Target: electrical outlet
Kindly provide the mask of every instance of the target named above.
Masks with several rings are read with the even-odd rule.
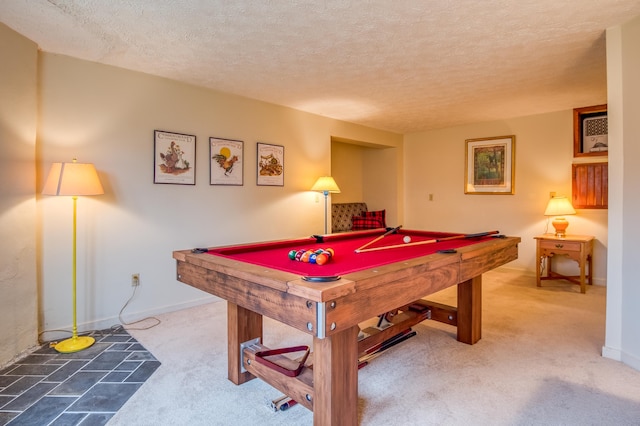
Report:
[[[140,284],[140,275],[137,273],[131,275],[131,286],[139,286]]]

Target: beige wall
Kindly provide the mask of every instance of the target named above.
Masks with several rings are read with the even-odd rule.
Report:
[[[640,290],[637,265],[640,258],[640,249],[637,243],[640,236],[640,193],[636,185],[640,180],[640,120],[640,82],[637,77],[640,73],[640,16],[630,21],[607,31],[607,59],[609,128],[611,144],[609,178],[611,189],[609,193],[610,210],[609,225],[609,267],[607,293],[606,341],[603,350],[603,355],[626,363],[640,370],[640,304]]]
[[[402,187],[403,183],[403,168],[396,160],[397,156],[402,159],[402,146],[383,149],[370,149],[365,152],[365,162],[364,181],[366,182],[364,186],[364,199],[367,201],[369,210],[386,210],[386,218],[387,226],[395,226],[402,225],[403,209]]]
[[[0,353],[0,369],[15,357],[37,344],[37,323],[36,232],[35,227],[36,205],[34,193],[35,187],[35,138],[37,110],[36,100],[37,46],[0,23],[0,95],[0,142],[2,154],[0,161],[0,234],[2,241],[0,248]]]
[[[331,195],[332,202],[336,203],[349,202],[366,202],[369,210],[386,210],[386,219],[388,227],[400,224],[403,211],[402,186],[402,146],[400,138],[396,146],[373,145],[369,143],[347,142],[334,141],[332,145],[331,162],[331,173],[341,189],[341,193]]]
[[[492,122],[479,123],[420,133],[405,135],[405,225],[412,228],[443,230],[468,233],[498,230],[507,235],[520,236],[519,259],[509,264],[509,267],[521,269],[534,273],[536,264],[534,236],[554,230],[543,214],[551,191],[571,197],[571,166],[573,161],[572,110]],[[516,135],[515,195],[472,195],[464,193],[465,139]],[[569,217],[568,233],[594,235],[596,239],[594,259],[594,277],[597,284],[604,284],[607,272],[607,210],[578,210],[578,215]],[[558,266],[566,272],[577,272],[577,263],[563,262]],[[433,193],[433,201],[428,200]]]
[[[141,287],[125,312],[124,320],[137,319],[148,314],[177,309],[207,300],[208,295],[177,282],[171,252],[178,249],[304,236],[324,232],[323,200],[310,190],[317,177],[331,172],[331,140],[333,136],[353,140],[362,140],[385,146],[402,144],[402,136],[308,114],[282,107],[207,90],[148,75],[43,52],[40,56],[40,120],[38,138],[38,191],[52,162],[69,161],[75,156],[81,161],[94,163],[105,187],[105,195],[79,198],[78,203],[78,321],[82,328],[109,326],[118,322],[117,314],[131,294],[130,275],[140,273]],[[42,231],[42,285],[43,289],[42,328],[47,329],[69,327],[70,320],[71,201],[63,197],[39,196]],[[195,186],[153,184],[153,129],[190,134],[197,137]],[[209,186],[209,136],[244,140],[244,186]],[[284,187],[256,186],[256,142],[277,144],[285,147]]]
[[[366,202],[363,191],[365,182],[364,173],[364,168],[365,164],[364,155],[366,148],[358,145],[339,142],[333,142],[331,150],[331,174],[340,188],[341,192],[337,194],[330,195],[334,203],[357,202]]]

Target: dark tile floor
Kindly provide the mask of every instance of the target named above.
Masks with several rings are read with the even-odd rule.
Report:
[[[160,365],[159,361],[123,329],[105,330],[92,336],[97,340],[91,347],[76,353],[62,354],[46,345],[25,358],[0,371],[0,426],[37,425],[65,426],[78,425],[103,426],[142,385]]]

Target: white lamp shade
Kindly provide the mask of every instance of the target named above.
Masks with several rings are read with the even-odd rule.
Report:
[[[69,163],[53,163],[43,189],[42,194],[47,195],[72,196],[98,195],[105,194],[99,179],[94,165],[89,163],[79,163],[75,162]]]
[[[311,189],[313,191],[323,192],[336,193],[340,193],[340,190],[335,181],[331,176],[322,176],[321,178],[320,176]]]
[[[568,198],[564,196],[557,196],[551,198],[548,203],[547,207],[544,214],[546,216],[561,216],[577,214]]]

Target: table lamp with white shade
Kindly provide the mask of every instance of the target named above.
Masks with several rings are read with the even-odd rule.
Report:
[[[565,231],[569,224],[564,216],[577,214],[571,203],[566,196],[552,196],[548,203],[544,215],[547,216],[553,216],[555,217],[552,224],[555,229],[555,235],[560,238],[565,237],[566,233]]]

